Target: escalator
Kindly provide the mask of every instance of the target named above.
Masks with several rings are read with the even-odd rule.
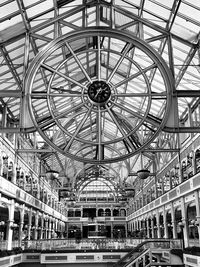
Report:
[[[174,240],[158,239],[148,239],[150,240],[146,240],[135,247],[123,257],[116,263],[112,266],[115,267],[151,267],[161,266],[174,267],[184,267],[184,264],[172,264],[168,262],[164,261],[163,262],[161,261],[157,262],[155,257],[152,254],[151,248],[152,249],[153,248],[155,252],[155,248],[156,249],[167,249],[169,250],[175,247],[177,245],[172,242],[176,242]]]
[[[123,257],[116,263],[112,266],[115,267],[124,267],[131,263],[132,264],[137,258],[141,257],[141,255],[145,252],[149,253],[148,252],[149,248],[148,250],[145,245],[146,245],[148,241],[145,241],[143,242],[137,246],[135,247]]]

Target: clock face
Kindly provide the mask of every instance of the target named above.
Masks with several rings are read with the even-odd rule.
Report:
[[[88,93],[89,99],[93,102],[98,104],[102,104],[106,103],[109,99],[111,95],[111,91],[109,86],[106,82],[102,81],[94,81],[93,83],[89,85],[88,89]]]

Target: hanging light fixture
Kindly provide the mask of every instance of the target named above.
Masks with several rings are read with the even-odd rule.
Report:
[[[150,173],[150,171],[144,167],[144,156],[141,152],[140,159],[140,161],[141,169],[137,171],[137,174],[138,178],[142,180],[147,179]]]
[[[139,178],[143,180],[147,178],[148,178],[148,177],[150,173],[150,171],[146,169],[142,169],[138,171],[137,170],[137,174]]]
[[[58,178],[59,174],[59,172],[55,170],[49,170],[46,172],[46,176],[48,180],[54,179]]]
[[[135,196],[135,189],[134,188],[130,186],[131,187],[126,187],[125,189],[126,195],[127,197],[131,197],[131,198]]]

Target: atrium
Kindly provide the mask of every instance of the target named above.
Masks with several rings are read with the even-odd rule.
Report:
[[[131,266],[136,267],[165,265],[174,266],[199,267],[200,261],[200,74],[200,1],[194,0],[1,0],[0,7],[0,208],[0,266],[25,266],[37,262],[38,266],[81,264],[81,260],[86,259],[85,264],[94,263],[98,266]],[[44,251],[56,249],[60,251],[68,249],[72,256],[55,256],[45,256]],[[144,247],[141,254],[133,257],[133,249],[139,245]],[[172,255],[171,249],[180,250],[182,257]],[[9,253],[14,251],[21,256],[13,260]],[[95,253],[108,249],[105,255]],[[41,256],[31,258],[33,252]],[[85,251],[83,256],[79,255],[80,251]],[[25,258],[25,252],[31,254]]]

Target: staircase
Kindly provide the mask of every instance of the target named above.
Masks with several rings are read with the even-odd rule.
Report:
[[[116,263],[112,266],[115,267],[150,267],[163,266],[172,267],[170,266],[177,267],[184,267],[184,264],[170,264],[170,262],[165,262],[157,261],[156,254],[162,254],[163,251],[169,251],[173,248],[180,248],[181,244],[179,240],[177,241],[179,242],[173,242],[176,240],[170,239],[171,240],[163,239],[148,239],[137,246],[135,247],[123,257]]]
[[[112,266],[115,267],[124,267],[130,265],[128,264],[132,264],[144,254],[148,253],[149,249],[146,249],[145,245],[146,245],[148,241],[147,241],[142,242],[142,243],[135,247],[123,257],[116,263]],[[146,266],[148,266],[147,264]]]

